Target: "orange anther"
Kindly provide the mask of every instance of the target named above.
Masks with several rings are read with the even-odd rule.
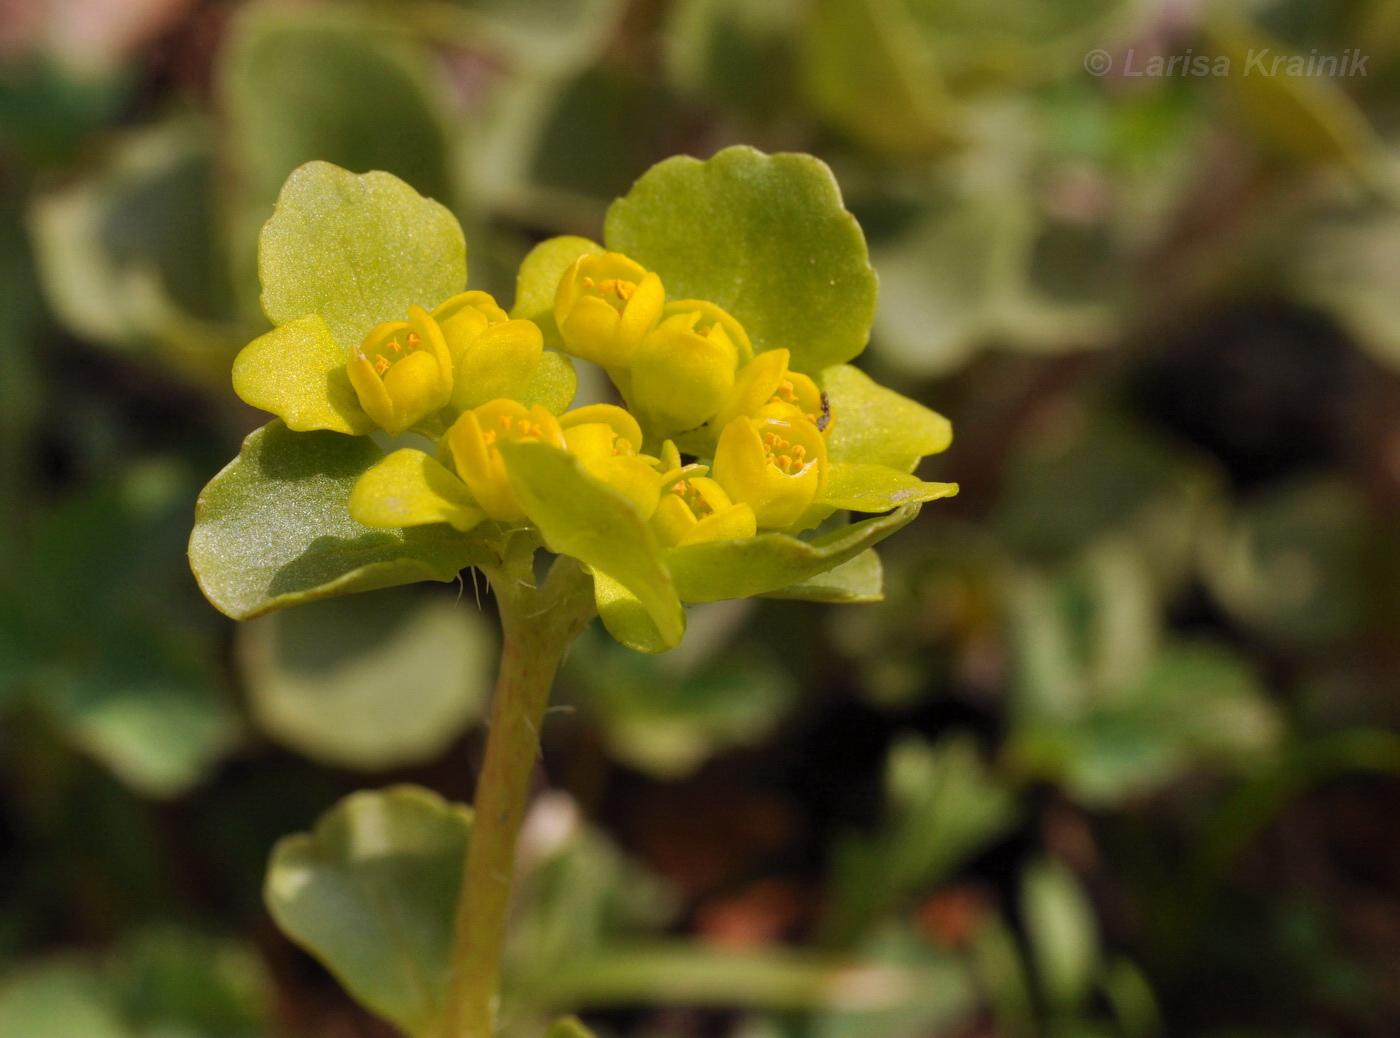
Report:
[[[421,338],[416,332],[410,331],[406,337],[407,346],[411,349],[416,347],[421,343]]]
[[[381,355],[376,358],[375,365],[376,370],[381,376],[390,368],[391,363],[385,356]]]
[[[403,347],[395,337],[388,345],[388,348],[392,349],[396,353],[400,353]]]
[[[510,416],[504,415],[499,416],[499,421],[503,429],[509,431],[511,424]]]
[[[485,445],[490,446],[495,444],[498,436],[494,430],[487,430],[483,435],[483,441]]]

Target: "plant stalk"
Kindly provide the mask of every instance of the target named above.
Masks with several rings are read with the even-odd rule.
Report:
[[[560,556],[540,589],[523,584],[502,568],[488,573],[495,591],[503,632],[503,649],[491,712],[485,758],[475,791],[474,820],[455,919],[451,964],[440,1038],[491,1038],[494,1030],[516,843],[527,800],[531,776],[540,751],[539,735],[556,671],[570,643],[595,612],[590,579],[571,557]]]

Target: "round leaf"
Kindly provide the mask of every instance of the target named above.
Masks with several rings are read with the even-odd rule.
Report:
[[[337,343],[348,353],[376,324],[404,318],[410,304],[429,308],[466,288],[466,243],[456,218],[443,205],[419,195],[410,186],[388,173],[374,171],[359,176],[326,162],[312,161],[292,172],[283,187],[273,214],[263,229],[259,241],[258,262],[263,308],[274,324],[280,325],[314,313],[324,319]]]
[[[866,344],[876,305],[877,284],[860,227],[844,206],[831,170],[814,157],[795,154],[765,155],[749,147],[732,147],[703,162],[683,155],[661,162],[639,179],[627,196],[609,207],[605,235],[608,248],[625,253],[661,276],[671,299],[707,299],[728,311],[744,325],[756,351],[784,348],[791,350],[793,369],[813,374],[858,355]]]
[[[448,970],[452,923],[471,826],[471,810],[450,804],[433,792],[414,786],[396,786],[385,790],[354,793],[322,816],[311,833],[285,837],[273,849],[264,891],[267,908],[282,931],[322,962],[358,1001],[413,1036],[424,1033],[437,1014]]]
[[[450,597],[417,598],[400,590],[322,602],[260,619],[240,628],[240,656],[254,714],[266,732],[309,757],[329,764],[369,770],[435,759],[480,713],[490,686],[494,634],[469,600],[457,608]]]
[[[327,597],[424,580],[449,581],[478,558],[478,545],[444,524],[403,530],[371,530],[348,517],[348,495],[361,474],[384,456],[371,440],[328,432],[293,433],[276,420],[247,437],[239,456],[211,481],[199,497],[189,551],[191,565],[203,592],[216,607],[234,619],[249,619],[282,607]]]

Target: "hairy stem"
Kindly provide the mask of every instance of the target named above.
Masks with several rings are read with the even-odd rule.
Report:
[[[555,674],[569,643],[594,613],[591,581],[572,558],[560,556],[541,589],[522,584],[503,569],[491,573],[503,630],[503,650],[492,708],[485,758],[474,798],[475,815],[455,922],[453,952],[440,1038],[491,1038],[494,1025],[516,841],[525,808],[532,771],[539,755],[539,734]]]

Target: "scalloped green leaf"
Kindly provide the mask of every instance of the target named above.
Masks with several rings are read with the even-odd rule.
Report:
[[[335,341],[322,317],[312,314],[280,326],[254,340],[239,353],[233,365],[232,378],[236,394],[249,405],[277,415],[294,431],[326,430],[353,435],[366,435],[377,426],[364,411],[346,372],[346,351]]]
[[[406,785],[351,794],[319,819],[312,832],[284,837],[272,851],[264,892],[266,904],[280,930],[325,965],[360,1003],[413,1036],[425,1034],[437,1015],[448,972],[454,913],[472,821],[471,809],[449,803],[429,790]]]
[[[273,215],[264,226],[259,240],[258,261],[263,309],[277,326],[311,314],[322,316],[336,342],[348,353],[376,324],[403,318],[411,304],[429,308],[465,288],[467,276],[465,239],[455,216],[438,202],[423,197],[392,174],[374,171],[359,176],[331,164],[314,160],[293,171],[282,188]]]
[[[842,364],[822,372],[822,387],[828,393],[835,423],[828,438],[827,447],[830,462],[881,465],[911,473],[922,457],[946,450],[952,441],[952,426],[946,418],[916,402],[880,385],[859,369]]]
[[[510,314],[512,318],[540,321],[541,316],[552,318],[557,286],[562,276],[579,256],[599,254],[604,251],[600,245],[586,238],[565,235],[552,238],[538,244],[530,251],[522,262],[517,276],[516,295]]]
[[[905,504],[921,503],[955,495],[959,485],[951,483],[925,482],[912,475],[885,465],[840,462],[829,465],[828,483],[822,499],[825,504],[858,512],[873,513],[883,512]]]
[[[868,549],[832,569],[803,581],[761,596],[766,598],[845,603],[869,603],[883,601],[883,568],[880,558],[874,549]]]
[[[922,506],[914,503],[884,515],[846,526],[808,541],[780,533],[764,533],[747,540],[705,543],[669,549],[662,554],[681,598],[689,603],[756,596],[782,591],[846,563],[913,520]]]
[[[538,526],[550,550],[572,556],[616,581],[639,600],[654,624],[660,641],[669,647],[679,643],[685,624],[684,611],[647,525],[631,502],[585,472],[574,457],[544,443],[502,443],[498,446],[507,465],[512,485],[530,519]]]
[[[812,156],[793,154],[768,155],[740,145],[726,149],[707,161],[681,156],[662,161],[641,177],[626,197],[613,203],[606,218],[605,241],[610,249],[624,252],[661,276],[671,299],[706,299],[724,308],[744,325],[756,351],[789,348],[794,369],[812,374],[855,357],[866,345],[875,311],[878,286],[859,224],[844,208],[837,183],[826,165]]]
[[[249,619],[286,606],[344,594],[424,580],[452,581],[461,569],[479,562],[482,546],[442,524],[406,530],[375,530],[355,522],[348,514],[349,494],[360,475],[385,456],[371,440],[322,431],[296,434],[277,420],[247,436],[239,455],[206,486],[199,498],[189,548],[190,564],[205,595],[219,610],[236,619]]]

